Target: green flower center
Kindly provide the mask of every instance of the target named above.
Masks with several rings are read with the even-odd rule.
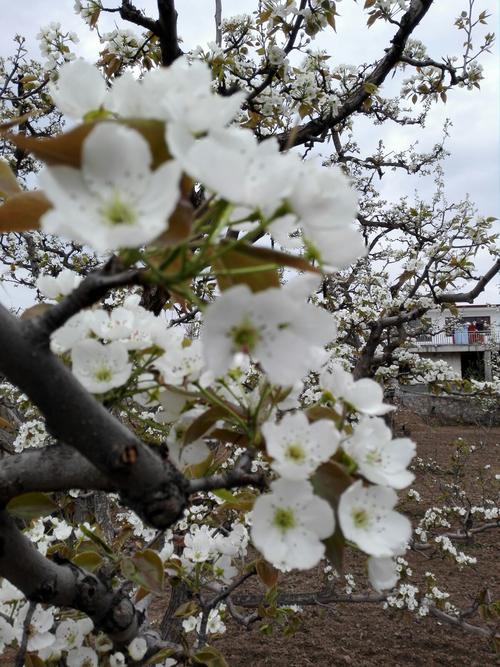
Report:
[[[366,510],[362,509],[354,509],[352,512],[352,518],[355,525],[358,529],[368,528],[370,522],[370,518]]]
[[[291,529],[295,527],[296,523],[294,513],[292,509],[288,508],[276,508],[274,516],[273,523],[278,529],[284,533]]]
[[[371,450],[366,454],[365,461],[370,465],[378,465],[382,463],[382,458],[380,453],[378,450],[374,449],[375,450]]]
[[[258,331],[251,322],[250,320],[246,319],[232,329],[230,333],[235,347],[243,352],[248,353],[255,349],[260,337]]]
[[[121,199],[118,193],[114,193],[112,199],[104,207],[102,212],[106,222],[111,225],[131,225],[136,223],[136,215],[134,210],[130,205]]]
[[[104,382],[111,380],[112,376],[112,374],[109,368],[105,367],[98,368],[95,374],[95,378],[99,381]]]
[[[299,442],[294,442],[289,445],[286,450],[286,457],[294,462],[302,462],[305,458],[305,453],[301,443]]]

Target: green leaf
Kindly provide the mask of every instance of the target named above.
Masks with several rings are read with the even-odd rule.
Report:
[[[229,667],[227,663],[221,653],[214,648],[209,646],[206,646],[200,650],[193,656],[195,661],[199,664],[205,665],[208,667]]]
[[[313,422],[324,419],[330,420],[337,423],[342,419],[342,416],[337,412],[331,408],[323,406],[315,406],[306,410],[306,414],[310,422]]]
[[[211,407],[192,422],[185,432],[183,444],[185,446],[197,440],[207,433],[216,422],[220,420],[228,417],[228,411],[221,407]]]
[[[191,600],[179,606],[174,613],[174,617],[183,617],[198,614],[199,610],[199,605],[193,600]]]
[[[150,549],[145,550],[137,553],[132,557],[123,559],[121,566],[122,572],[125,576],[149,591],[159,592],[163,592],[164,574],[164,566],[162,561],[157,552]]]
[[[79,525],[81,530],[94,544],[98,546],[101,551],[105,554],[109,556],[114,556],[115,555],[113,551],[99,535],[83,525]]]
[[[255,564],[256,571],[259,578],[265,586],[269,589],[276,585],[279,577],[279,571],[272,565],[263,559],[259,559]]]
[[[174,648],[167,648],[159,651],[149,658],[143,665],[153,665],[163,661],[172,656],[176,654],[177,650]]]
[[[30,653],[26,655],[25,662],[25,667],[45,667],[47,663],[34,653]]]
[[[76,554],[71,560],[77,566],[90,572],[94,572],[96,570],[102,565],[103,561],[103,557],[95,551],[86,551]]]
[[[236,495],[225,489],[220,489],[212,492],[217,496],[225,501],[223,507],[227,510],[232,509],[245,512],[249,511],[253,508],[257,495],[253,492],[246,489],[243,490]]]
[[[28,521],[52,514],[59,509],[56,503],[47,495],[43,493],[31,492],[17,496],[10,500],[7,506],[7,511],[13,516]]]
[[[292,255],[271,249],[259,246],[244,244],[243,243],[237,247],[240,254],[247,255],[259,260],[261,264],[275,264],[279,266],[286,266],[307,272],[320,273],[319,269],[312,266],[304,257]],[[221,245],[227,243],[223,241]]]
[[[69,131],[50,138],[39,138],[18,134],[9,133],[4,136],[17,147],[29,152],[48,164],[65,165],[77,168],[81,166],[83,142],[95,126],[97,122],[88,122],[77,126]],[[165,124],[161,121],[145,119],[127,119],[123,121],[99,121],[103,122],[118,122],[138,131],[149,144],[152,154],[152,169],[156,168],[171,157],[168,151],[165,141]]]
[[[250,255],[243,250],[245,246],[242,246],[228,251],[213,261],[212,265],[219,287],[223,291],[233,286],[242,284],[246,285],[254,292],[280,286],[278,270],[274,261],[263,261],[259,258]]]

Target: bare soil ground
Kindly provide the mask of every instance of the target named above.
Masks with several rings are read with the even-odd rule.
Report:
[[[349,665],[376,666],[436,665],[473,666],[500,665],[500,655],[495,653],[488,641],[430,618],[418,619],[413,615],[383,610],[380,603],[372,604],[344,604],[305,608],[301,626],[294,636],[286,637],[278,631],[271,636],[262,636],[256,624],[246,631],[232,622],[228,622],[228,632],[213,644],[223,653],[231,667],[292,667]],[[472,502],[481,500],[482,486],[480,479],[485,473],[484,466],[491,465],[488,475],[500,472],[500,428],[486,430],[480,427],[440,426],[428,424],[412,413],[399,413],[395,419],[396,433],[402,435],[403,431],[417,442],[417,456],[435,461],[440,468],[433,471],[416,470],[417,478],[412,486],[421,493],[422,503],[404,500],[401,506],[415,525],[429,504],[439,504],[443,494],[443,484],[453,481],[452,460],[456,439],[460,437],[477,448],[470,459],[465,486]],[[451,593],[451,601],[463,608],[469,607],[479,591],[487,587],[495,600],[500,598],[500,529],[479,534],[471,545],[461,543],[461,549],[478,560],[477,566],[470,566],[461,572],[452,562],[438,558],[427,561],[428,553],[410,553],[408,559],[415,573],[430,570],[436,575],[438,588]],[[295,574],[283,581],[284,590],[311,592],[321,587],[323,575],[319,572]],[[352,571],[361,585],[365,581],[363,559],[350,556],[346,563],[346,571]],[[257,590],[258,585],[253,583],[247,587],[248,592]],[[470,623],[482,623],[475,616]]]
[[[262,635],[256,622],[247,631],[233,621],[227,621],[227,632],[212,643],[224,656],[231,667],[285,667],[386,666],[393,667],[446,665],[451,666],[483,667],[500,664],[500,653],[495,653],[489,641],[429,618],[417,619],[414,614],[383,610],[380,603],[362,604],[343,604],[305,607],[298,630],[293,636],[286,636],[277,629],[271,636]],[[409,412],[396,413],[394,426],[396,435],[407,435],[417,442],[417,455],[425,462],[433,461],[437,465],[431,470],[418,467],[413,487],[422,495],[421,504],[405,499],[405,492],[400,492],[402,509],[415,525],[429,506],[442,503],[444,485],[453,481],[453,455],[458,437],[477,447],[469,461],[464,485],[472,502],[479,502],[483,491],[481,479],[485,474],[485,466],[492,465],[487,474],[490,479],[500,472],[500,428],[490,428],[459,426],[441,426],[427,423]],[[459,543],[462,550],[478,559],[478,564],[460,572],[455,564],[440,558],[427,559],[429,552],[409,553],[407,558],[415,573],[415,585],[420,582],[417,572],[431,571],[436,575],[438,588],[451,594],[450,601],[462,608],[469,608],[480,589],[488,588],[493,600],[500,599],[500,529],[478,534],[472,544]],[[293,573],[284,577],[280,591],[311,593],[321,588],[324,574],[318,569],[308,573]],[[366,582],[364,558],[349,553],[344,570],[354,574],[360,592]],[[150,610],[159,620],[163,614],[167,600],[157,599]],[[14,665],[14,651],[8,649],[0,659],[0,667]],[[252,580],[242,592],[255,593],[266,589],[260,584]],[[481,624],[478,616],[469,619],[470,623]]]

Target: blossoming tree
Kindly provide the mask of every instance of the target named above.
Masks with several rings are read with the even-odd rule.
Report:
[[[429,108],[456,87],[474,88],[483,77],[477,59],[494,41],[488,32],[480,49],[473,51],[471,32],[488,18],[471,1],[455,25],[467,35],[463,59],[433,59],[411,35],[433,5],[432,0],[367,0],[367,23],[393,23],[395,35],[376,63],[358,68],[328,66],[326,53],[311,50],[311,41],[338,19],[334,1],[265,0],[253,14],[223,20],[216,2],[217,43],[189,50],[178,42],[174,1],[158,0],[158,17],[150,17],[126,0],[112,8],[92,0],[74,6],[93,30],[107,11],[145,33],[120,28],[102,37],[104,45],[97,65],[72,57],[77,37],[54,24],[39,33],[46,66],[28,62],[21,37],[11,62],[3,62],[4,161],[0,165],[2,260],[10,269],[4,280],[36,288],[42,301],[18,318],[2,307],[0,368],[5,406],[0,517],[0,646],[17,645],[20,664],[53,664],[62,659],[69,665],[226,664],[207,637],[223,632],[228,616],[245,626],[277,612],[292,620],[295,610],[282,606],[276,584],[279,572],[312,568],[326,559],[339,571],[346,547],[365,553],[371,599],[384,600],[397,583],[405,551],[414,541],[409,520],[395,509],[399,490],[411,485],[415,444],[408,438],[394,438],[383,417],[392,411],[373,376],[393,363],[409,335],[408,323],[418,322],[433,305],[473,299],[500,269],[492,218],[473,220],[470,202],[447,205],[440,182],[433,204],[383,203],[373,187],[373,175],[391,167],[413,173],[436,167],[445,151],[441,145],[425,156],[410,150],[389,158],[381,145],[375,155],[362,158],[353,137],[353,119],[360,113],[377,122],[423,124]],[[415,105],[415,113],[380,92],[387,77],[405,71],[402,94]],[[454,625],[458,617],[434,593],[422,598],[420,609]],[[155,596],[167,594],[170,601],[159,630],[151,628],[148,610]],[[256,575],[270,590],[253,602],[238,596],[240,586]],[[317,142],[331,141],[333,155],[322,166],[307,157]],[[481,246],[493,257],[486,274],[474,277],[472,259]],[[477,281],[467,293],[455,291],[463,278]],[[324,600],[356,599],[330,589]],[[442,548],[465,560],[445,535]],[[35,190],[29,174],[40,166]],[[7,435],[19,423],[17,437]]]

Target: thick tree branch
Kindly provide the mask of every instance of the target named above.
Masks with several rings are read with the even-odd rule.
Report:
[[[413,309],[407,312],[402,312],[395,315],[383,317],[376,321],[369,323],[370,331],[369,335],[365,344],[359,355],[357,362],[353,370],[353,375],[356,380],[365,377],[369,377],[372,375],[371,371],[377,348],[381,341],[384,331],[392,327],[397,327],[403,324],[421,318],[428,310],[427,306]]]
[[[293,137],[290,136],[290,131],[276,135],[283,149],[316,140],[354,113],[360,110],[363,104],[370,96],[370,86],[380,87],[389,74],[401,59],[408,39],[432,5],[433,0],[412,0],[410,7],[401,20],[399,28],[391,41],[391,47],[386,50],[386,54],[377,64],[371,73],[355,91],[348,96],[335,114],[329,117],[315,119],[299,127],[292,130]]]
[[[144,28],[150,31],[159,37],[160,37],[160,27],[159,22],[146,16],[134,6],[130,0],[122,0],[122,5],[118,10],[122,19]],[[112,10],[104,9],[104,11],[115,11],[117,10]]]
[[[489,270],[489,271],[480,278],[474,288],[468,292],[452,293],[445,293],[434,296],[437,303],[449,303],[466,302],[473,303],[479,294],[484,291],[486,286],[500,271],[500,259],[498,259]]]
[[[168,460],[163,461],[116,419],[96,400],[88,393],[59,359],[52,354],[45,343],[40,343],[39,328],[30,321],[20,322],[4,308],[0,307],[0,370],[9,380],[29,396],[45,416],[48,431],[58,440],[74,448],[109,478],[110,484],[116,487],[125,503],[134,510],[150,524],[158,528],[165,528],[172,524],[182,511],[186,501],[186,480]]]
[[[157,0],[159,18],[158,23],[160,27],[160,31],[159,35],[162,58],[162,63],[165,67],[170,65],[183,53],[179,46],[177,31],[177,12],[175,8],[174,0]]]
[[[188,491],[190,494],[201,491],[206,491],[224,488],[227,489],[242,486],[254,486],[258,488],[265,488],[267,483],[263,475],[251,472],[252,457],[247,453],[241,456],[233,469],[228,472],[202,478],[191,480],[188,485]]]
[[[142,619],[128,597],[119,591],[114,591],[96,576],[81,570],[70,563],[58,564],[44,557],[29,540],[19,530],[7,512],[0,512],[0,574],[23,592],[30,601],[78,609],[86,613],[94,622],[97,627],[107,633],[113,641],[121,644],[130,642],[138,633]]]
[[[418,68],[432,67],[433,68],[439,69],[444,73],[445,72],[449,73],[451,85],[455,85],[462,81],[463,77],[458,78],[456,74],[456,68],[446,63],[440,63],[430,58],[422,59],[417,59],[405,56],[402,56],[399,61]]]
[[[72,448],[66,445],[59,444],[25,451],[3,458],[0,470],[0,505],[4,505],[12,498],[18,495],[35,491],[43,492],[62,491],[73,489],[115,491],[116,489],[107,476],[103,474],[85,458]]]

